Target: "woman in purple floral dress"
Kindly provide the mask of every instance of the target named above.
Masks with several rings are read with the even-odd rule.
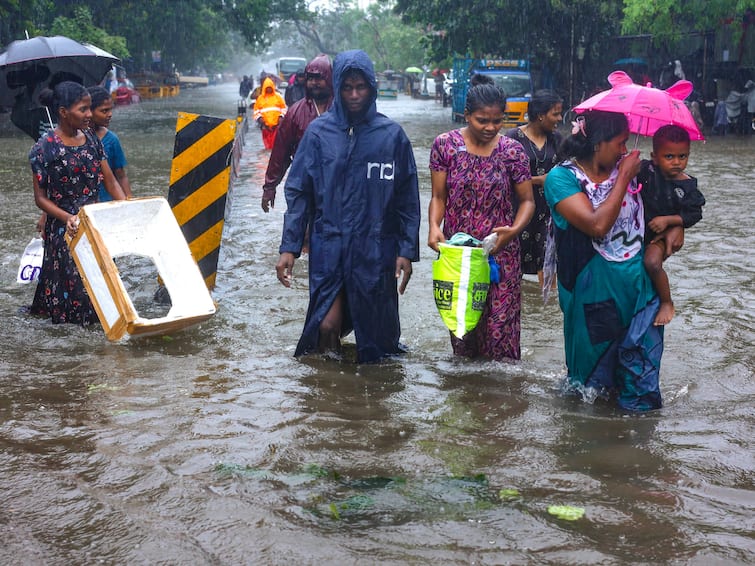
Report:
[[[44,231],[44,259],[30,313],[50,317],[53,323],[74,323],[86,325],[99,321],[65,241],[65,232],[75,236],[78,228],[78,211],[84,205],[97,202],[98,186],[102,179],[115,200],[125,198],[108,165],[101,142],[89,129],[91,114],[91,99],[86,89],[78,83],[67,81],[58,84],[53,91],[47,89],[40,92],[40,101],[57,114],[58,126],[43,135],[30,151],[29,155],[33,176],[35,203],[46,215]]]
[[[494,231],[499,237],[492,253],[500,271],[500,282],[490,286],[486,307],[476,328],[460,340],[451,334],[452,349],[456,355],[471,357],[481,356],[495,360],[520,358],[521,269],[519,235],[533,215],[534,207],[529,160],[520,142],[498,135],[503,124],[506,102],[505,94],[485,75],[475,75],[468,93],[465,110],[466,127],[437,136],[431,150],[430,159],[432,194],[429,210],[429,230],[428,245],[438,252],[438,244],[460,231],[482,240]]]

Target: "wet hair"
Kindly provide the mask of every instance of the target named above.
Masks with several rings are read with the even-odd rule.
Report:
[[[683,128],[677,125],[665,125],[658,129],[653,136],[653,151],[656,152],[664,142],[677,143],[690,143],[690,137],[688,132]]]
[[[482,108],[493,106],[499,106],[503,113],[506,107],[506,94],[500,87],[496,85],[492,78],[486,75],[475,73],[470,80],[470,87],[467,93],[465,108],[465,113],[470,114]]]
[[[350,67],[343,71],[341,79],[341,86],[348,79],[362,79],[366,81],[369,85],[370,82],[367,76],[361,69],[354,67]]]
[[[554,91],[547,89],[542,89],[535,92],[528,104],[528,118],[530,122],[536,121],[538,117],[545,115],[555,106],[563,102],[562,98]]]
[[[57,115],[60,107],[69,109],[75,104],[87,96],[89,96],[87,89],[82,85],[76,82],[70,81],[64,81],[55,85],[54,89],[45,88],[40,92],[39,97],[40,103],[49,108],[51,112]]]
[[[625,115],[621,113],[594,110],[585,112],[577,117],[577,131],[563,140],[558,152],[559,159],[589,159],[594,155],[597,145],[610,140],[628,131],[628,121]]]
[[[91,97],[91,107],[93,110],[99,107],[107,100],[111,100],[110,93],[104,88],[100,86],[92,86],[87,89]]]

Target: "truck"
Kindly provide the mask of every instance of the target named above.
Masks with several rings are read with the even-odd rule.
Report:
[[[280,57],[276,63],[276,70],[279,77],[283,82],[285,84],[287,84],[292,75],[296,74],[297,71],[305,69],[307,62],[306,58],[298,57]]]
[[[527,59],[470,58],[466,57],[456,57],[453,62],[453,74],[454,80],[452,96],[452,119],[456,122],[462,122],[464,118],[464,109],[471,76],[476,73],[490,76],[499,87],[505,92],[507,99],[503,127],[507,129],[528,123],[527,111],[533,90],[533,86],[529,63]]]

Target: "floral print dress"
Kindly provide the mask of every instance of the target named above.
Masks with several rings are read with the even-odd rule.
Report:
[[[545,253],[545,247],[550,219],[550,210],[545,199],[543,185],[533,185],[533,193],[535,204],[535,211],[531,220],[521,233],[519,237],[521,248],[522,273],[535,274],[543,269]],[[534,144],[518,126],[506,132],[507,136],[520,142],[528,156],[530,165],[531,176],[539,176],[545,174],[558,164],[557,151],[561,139],[558,133],[549,134],[543,147],[539,149]]]
[[[531,178],[528,157],[520,143],[510,138],[501,136],[489,157],[467,153],[461,130],[454,130],[437,136],[431,149],[430,170],[447,172],[447,200],[443,226],[444,237],[449,238],[457,232],[463,232],[481,240],[492,232],[495,227],[513,224],[517,204],[514,186]],[[490,285],[486,308],[476,328],[460,340],[452,335],[451,342],[455,354],[470,357],[480,356],[495,359],[520,359],[521,268],[519,239],[515,238],[495,255],[500,272],[500,283]]]
[[[100,140],[87,130],[85,144],[78,146],[67,146],[51,129],[33,146],[29,154],[31,167],[40,187],[54,204],[69,213],[76,214],[82,206],[97,202],[98,186],[102,179],[101,164],[106,157]],[[30,313],[50,317],[53,323],[72,323],[87,325],[99,321],[65,241],[66,224],[48,214],[43,235],[44,243],[44,256],[39,279]]]

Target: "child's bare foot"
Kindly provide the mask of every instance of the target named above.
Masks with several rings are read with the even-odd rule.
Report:
[[[659,310],[654,321],[654,326],[660,326],[668,324],[671,321],[675,314],[675,310],[674,306],[672,302],[661,302]]]

